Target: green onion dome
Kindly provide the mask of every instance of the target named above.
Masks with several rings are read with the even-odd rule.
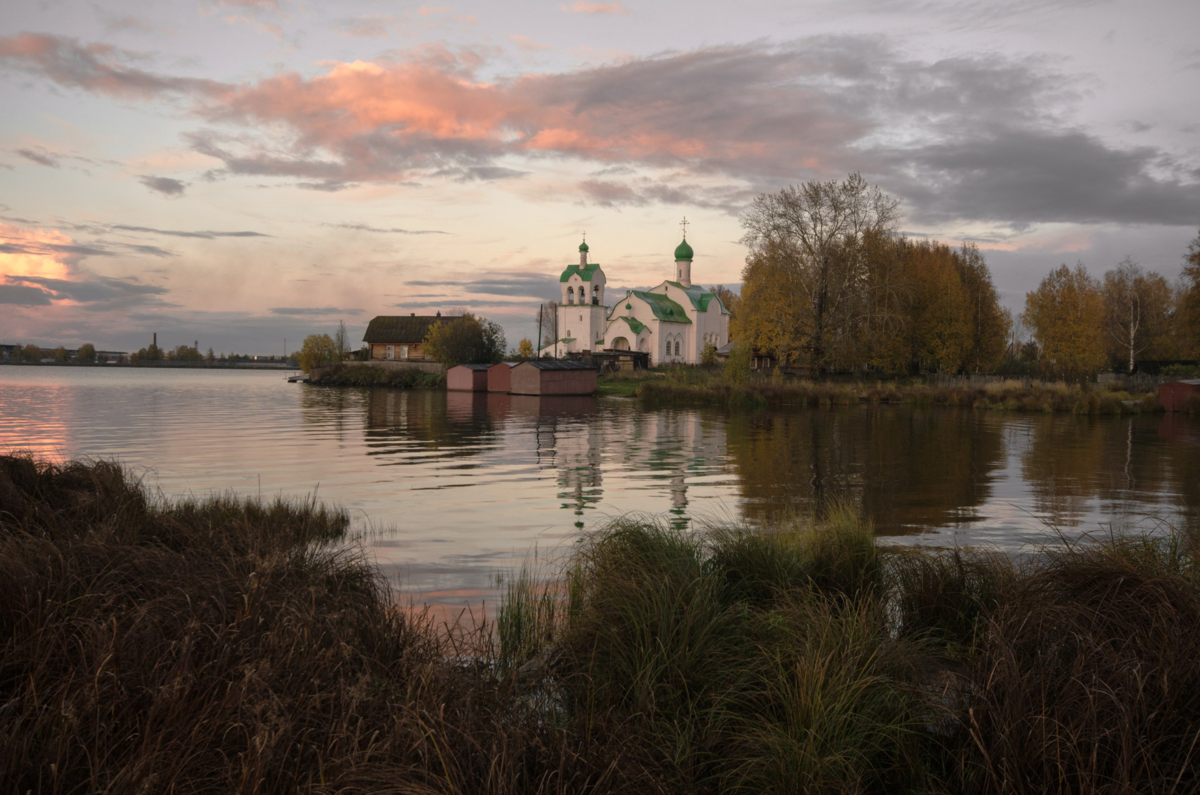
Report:
[[[687,242],[685,238],[675,250],[673,258],[677,261],[689,261],[693,260],[693,250]]]
[[[579,247],[579,252],[584,253],[588,252],[589,248],[586,242],[582,242]]]

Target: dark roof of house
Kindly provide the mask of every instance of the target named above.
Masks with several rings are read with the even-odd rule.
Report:
[[[461,364],[449,369],[456,369],[457,367],[461,367],[476,371],[486,371],[493,365],[487,364]]]
[[[498,367],[502,365],[505,365],[511,368],[516,366],[522,363],[522,361],[503,361],[493,365],[488,366],[490,367]]]
[[[596,366],[582,362],[570,360],[561,360],[540,359],[536,360],[530,360],[523,363],[542,370],[594,370],[598,369]]]
[[[410,344],[423,342],[431,326],[444,319],[439,316],[411,316],[377,316],[371,320],[364,334],[363,341],[369,343],[397,343]]]

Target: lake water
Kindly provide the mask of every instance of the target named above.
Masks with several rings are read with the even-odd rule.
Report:
[[[874,519],[878,533],[894,542],[941,545],[978,543],[1014,551],[1054,538],[1052,526],[1068,534],[1166,522],[1200,533],[1200,421],[1176,415],[1144,417],[1085,417],[888,406],[736,414],[694,409],[645,410],[628,398],[545,398],[420,391],[333,389],[286,383],[281,371],[200,371],[0,366],[0,452],[21,448],[52,459],[87,456],[119,459],[169,496],[232,491],[248,495],[304,497],[314,494],[350,509],[373,555],[401,590],[435,606],[478,604],[495,593],[497,577],[530,554],[560,551],[581,533],[635,511],[682,525],[734,519],[761,526],[833,499],[851,499]]]

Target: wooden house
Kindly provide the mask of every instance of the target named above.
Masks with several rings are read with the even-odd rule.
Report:
[[[595,393],[597,387],[598,371],[595,366],[576,361],[552,360],[540,359],[521,362],[511,370],[511,393],[517,395],[590,395]]]
[[[446,377],[446,389],[453,391],[471,391],[484,392],[488,391],[488,373],[490,365],[484,364],[466,364],[452,367],[447,370]]]
[[[423,351],[425,339],[431,327],[443,319],[439,311],[435,316],[377,316],[370,321],[363,339],[370,347],[370,359],[388,361],[428,361]]]

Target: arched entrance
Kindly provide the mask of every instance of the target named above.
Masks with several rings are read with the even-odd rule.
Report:
[[[613,340],[612,348],[621,351],[626,351],[630,350],[630,345],[628,340],[624,337],[618,337]]]

